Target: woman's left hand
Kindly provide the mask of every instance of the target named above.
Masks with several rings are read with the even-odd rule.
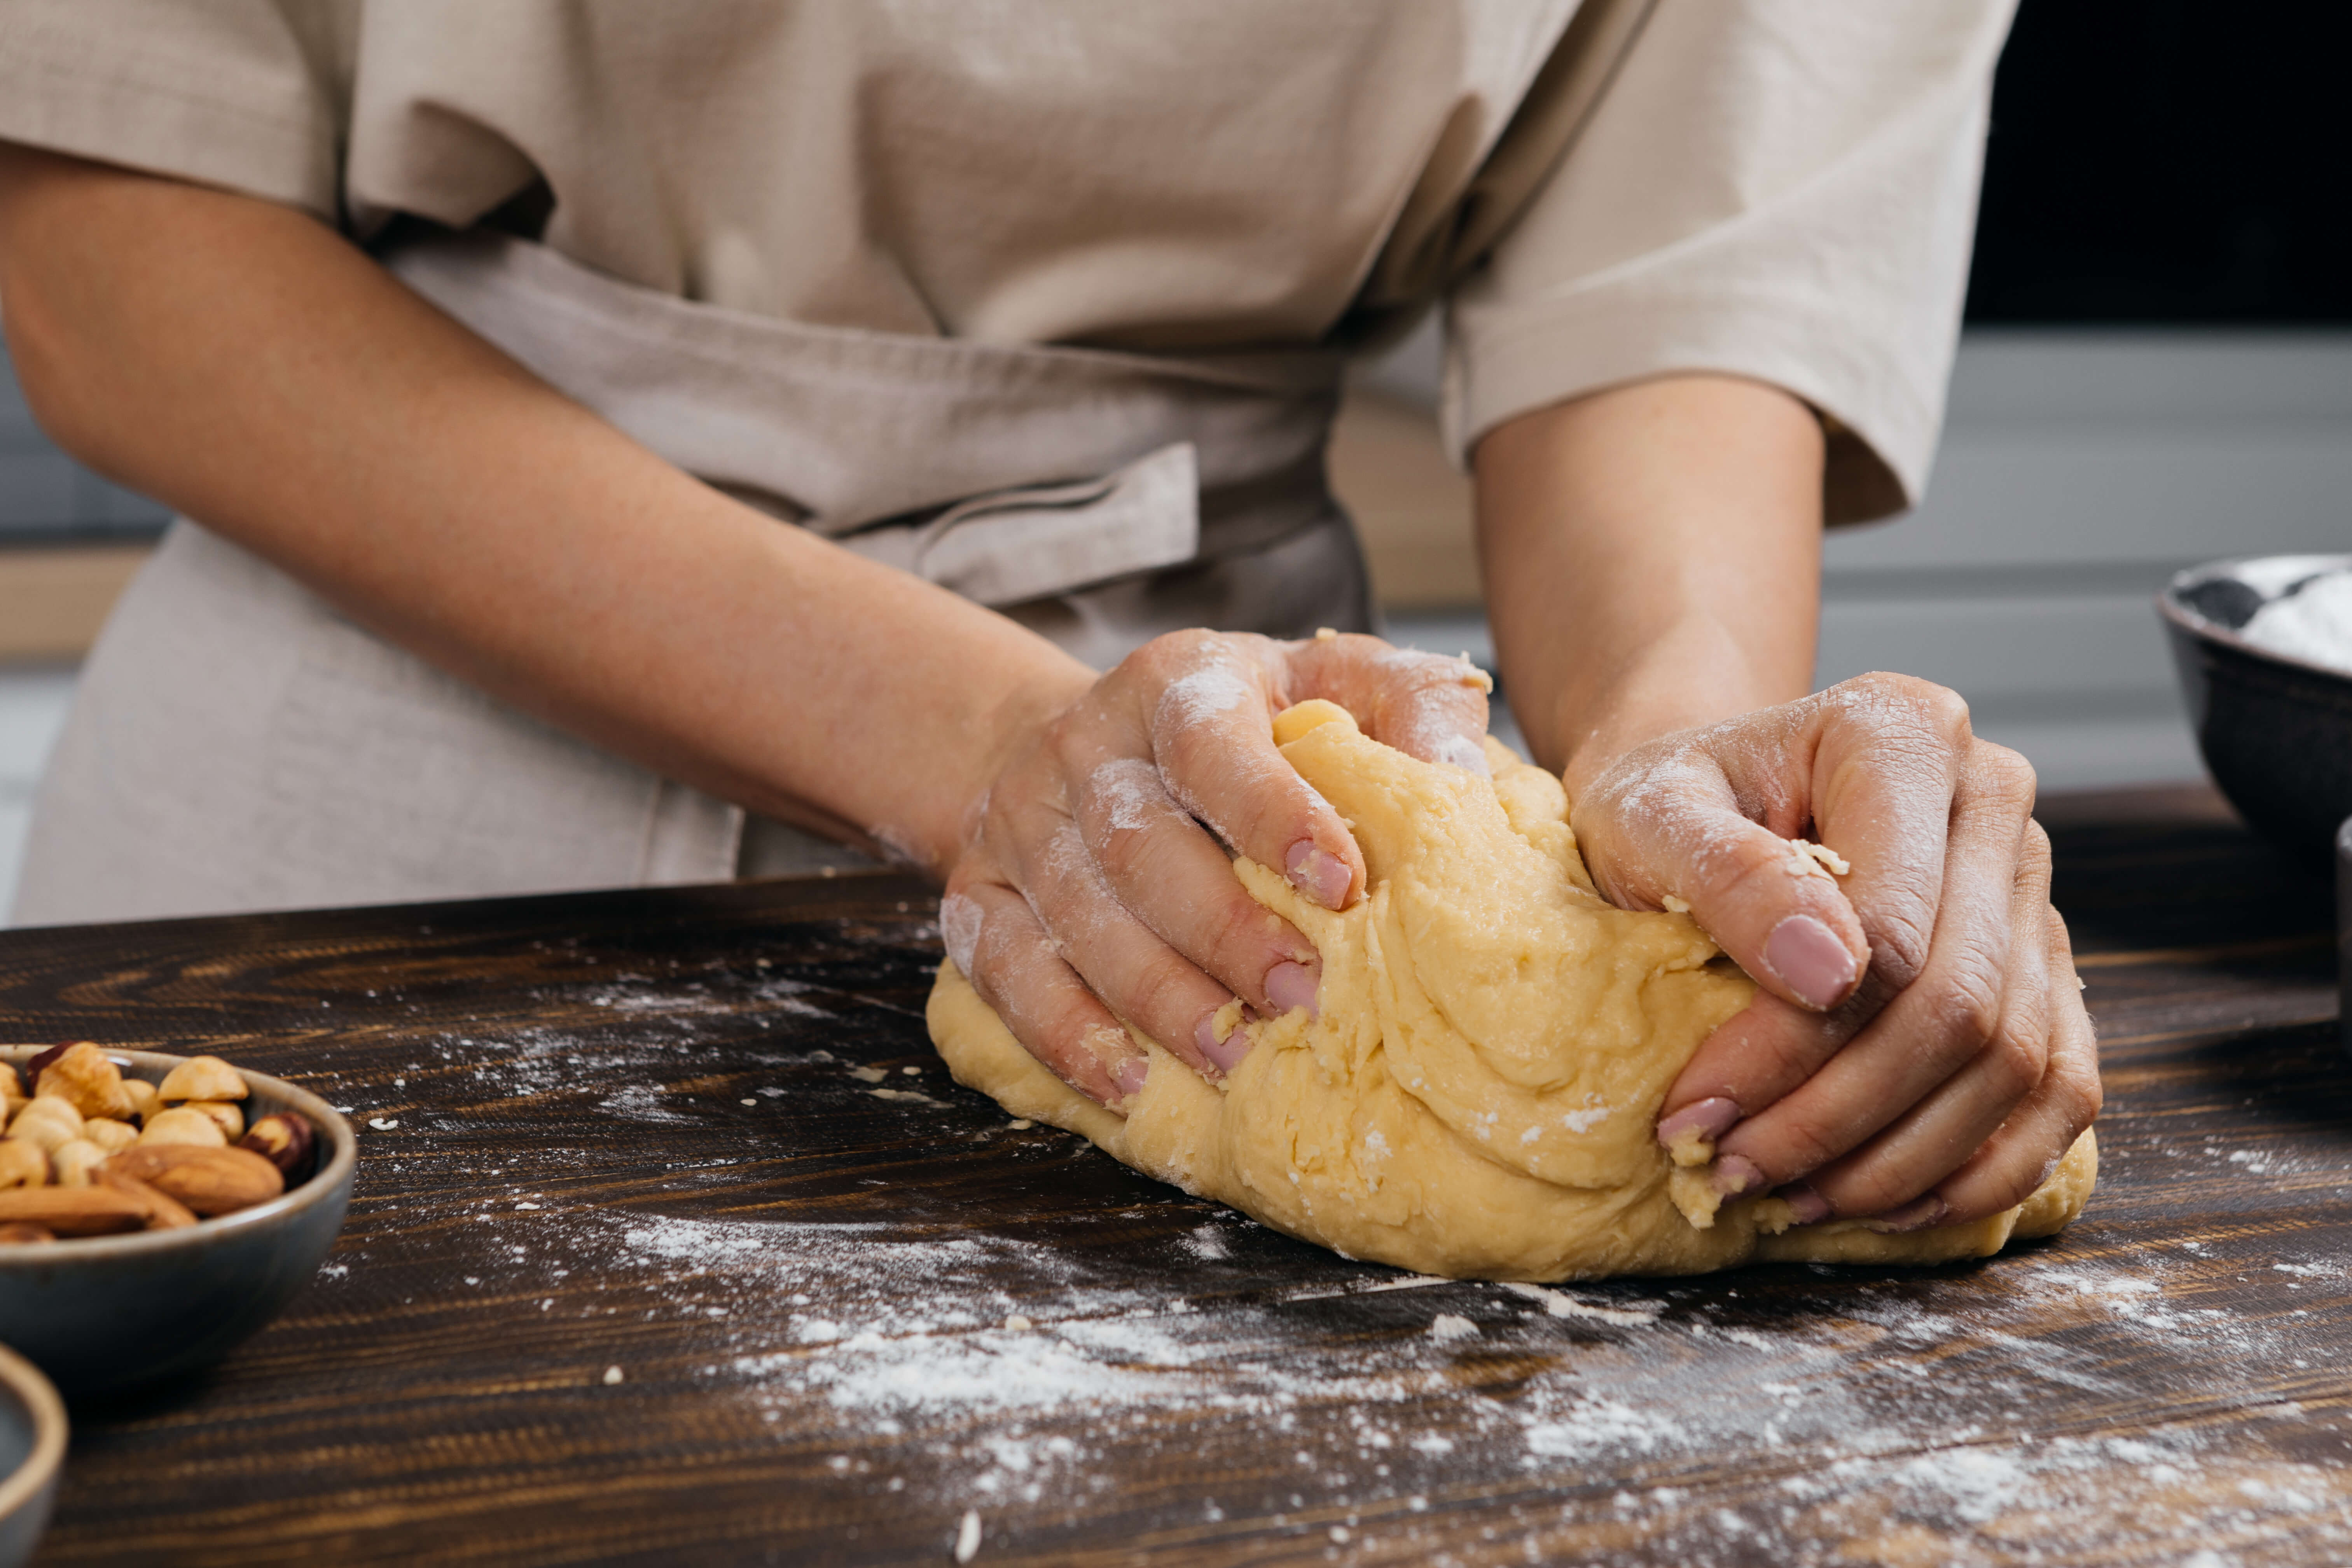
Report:
[[[2019,754],[1975,737],[1959,698],[1925,680],[1872,674],[1781,706],[1653,741],[1597,769],[1578,791],[1573,826],[1596,880],[1620,904],[1657,909],[1672,894],[1762,988],[1750,1005],[1711,1035],[1666,1095],[1660,1138],[1695,1131],[1716,1142],[1716,1185],[1728,1195],[1779,1188],[1803,1220],[1875,1215],[1899,1230],[1974,1219],[2019,1204],[2042,1182],[2101,1104],[2095,1037],[2076,982],[2065,925],[2049,901],[2052,864],[2048,837],[2032,818],[2034,773]],[[1791,840],[1814,837],[1852,865],[1842,879],[1817,869]]]

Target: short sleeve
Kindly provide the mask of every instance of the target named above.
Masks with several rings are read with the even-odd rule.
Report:
[[[1684,371],[1739,374],[1782,387],[1813,405],[1831,438],[1824,508],[1832,523],[1879,518],[1917,504],[1938,435],[1969,255],[1992,70],[2008,27],[2011,0],[1946,0],[1871,6],[1846,0],[1660,0],[1577,139],[1501,239],[1451,298],[1444,417],[1447,444],[1458,461],[1485,432],[1517,415],[1614,384]]]
[[[0,139],[229,189],[302,207],[332,223],[337,218],[340,145],[348,102],[356,5],[294,0],[0,0]]]

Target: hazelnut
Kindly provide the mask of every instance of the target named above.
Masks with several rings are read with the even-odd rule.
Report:
[[[0,1245],[53,1243],[58,1239],[56,1234],[44,1226],[26,1222],[15,1222],[0,1226]]]
[[[37,1095],[66,1099],[85,1117],[127,1117],[133,1109],[119,1069],[97,1045],[84,1041],[70,1046],[41,1071],[37,1081]]]
[[[46,1152],[80,1134],[83,1120],[79,1112],[68,1100],[42,1095],[30,1101],[9,1123],[7,1139],[29,1141]]]
[[[60,1237],[112,1234],[141,1229],[145,1222],[145,1210],[135,1199],[103,1186],[23,1188],[0,1193],[0,1226],[23,1222],[43,1226]]]
[[[226,1141],[233,1145],[247,1131],[243,1110],[233,1102],[215,1100],[194,1100],[178,1108],[205,1115],[219,1126]]]
[[[309,1175],[316,1142],[316,1132],[308,1120],[295,1113],[278,1112],[257,1120],[236,1146],[261,1154],[278,1168],[289,1186]]]
[[[140,1131],[126,1121],[98,1118],[85,1122],[80,1136],[110,1154],[131,1146],[138,1141]]]
[[[0,1190],[42,1186],[49,1181],[49,1157],[42,1147],[29,1141],[12,1138],[0,1142]]]
[[[139,1139],[139,1145],[167,1144],[226,1147],[227,1139],[219,1123],[203,1112],[182,1107],[161,1110],[149,1119]]]
[[[109,1159],[104,1169],[147,1184],[204,1216],[234,1212],[280,1195],[285,1184],[276,1166],[261,1155],[248,1150],[143,1144]]]
[[[59,1144],[48,1156],[56,1184],[61,1186],[75,1187],[90,1185],[93,1171],[109,1157],[108,1152],[86,1139],[77,1138]]]
[[[183,1062],[169,1071],[159,1087],[158,1093],[164,1101],[209,1100],[239,1100],[247,1098],[249,1092],[241,1076],[229,1064],[214,1056],[196,1056]]]
[[[156,1086],[143,1079],[126,1079],[123,1087],[131,1102],[132,1110],[127,1120],[142,1122],[161,1108],[162,1102]]]
[[[33,1086],[37,1085],[40,1074],[46,1068],[58,1059],[76,1042],[67,1042],[49,1047],[37,1053],[25,1063],[21,1070],[22,1082],[27,1093],[33,1092]]]

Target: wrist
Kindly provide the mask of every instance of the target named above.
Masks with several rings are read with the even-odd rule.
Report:
[[[1603,668],[1592,679],[1565,683],[1551,710],[1549,729],[1570,801],[1626,754],[1663,736],[1705,726],[1804,696],[1809,683],[1783,659],[1756,652],[1727,626],[1705,616],[1692,614],[1644,641],[1639,653]]]

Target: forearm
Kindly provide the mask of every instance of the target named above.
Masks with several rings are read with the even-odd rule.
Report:
[[[680,473],[426,305],[348,244],[305,216],[257,200],[0,149],[0,294],[20,372],[43,422],[77,456],[274,561],[366,625],[513,703],[664,773],[770,814],[873,834],[939,868],[961,834],[958,814],[1002,765],[1006,737],[1087,688],[1089,671],[1004,618],[767,518]]]
[[[1727,376],[1681,376],[1617,388],[1522,416],[1489,433],[1475,452],[1479,540],[1489,613],[1511,710],[1541,764],[1564,772],[1571,793],[1618,755],[1661,734],[1790,700],[1810,689],[1815,651],[1821,530],[1822,436],[1810,410],[1785,392]]]

